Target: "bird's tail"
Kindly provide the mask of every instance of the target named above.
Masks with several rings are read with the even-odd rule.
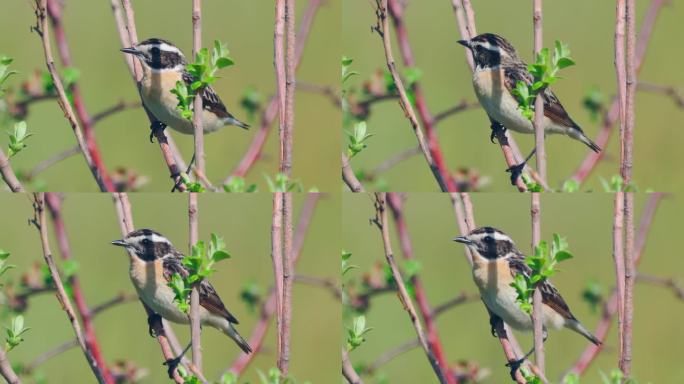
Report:
[[[578,321],[573,319],[567,322],[566,327],[567,327],[573,330],[587,338],[590,341],[597,346],[599,346],[603,343],[598,339]]]
[[[247,354],[252,353],[252,349],[248,343],[237,331],[229,322],[228,327],[222,327],[222,331],[228,336]]]
[[[230,114],[229,116],[224,119],[226,124],[228,125],[232,125],[240,127],[247,130],[251,126],[239,120]]]
[[[570,136],[580,141],[586,145],[596,153],[600,153],[602,149],[594,142],[586,136],[582,130],[578,127],[576,127],[570,131]]]

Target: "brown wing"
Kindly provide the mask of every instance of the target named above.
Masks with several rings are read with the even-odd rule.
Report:
[[[540,288],[542,296],[542,303],[550,307],[564,317],[568,319],[575,319],[568,306],[556,288],[552,284],[550,281],[546,280],[541,283]],[[520,274],[530,277],[532,273],[531,269],[524,261],[524,256],[520,255],[517,257],[513,257],[509,259],[509,265],[513,276]]]
[[[228,311],[213,287],[207,280],[203,280],[199,286],[200,305],[212,313],[225,318],[231,323],[238,324],[238,320]],[[182,255],[176,256],[167,256],[163,258],[163,267],[164,277],[168,283],[175,272],[184,277],[188,276],[189,272],[186,267],[182,264]]]
[[[542,94],[541,93],[544,103],[544,115],[554,122],[561,125],[579,128],[579,127],[570,117],[554,93],[547,87]],[[526,63],[508,66],[504,68],[505,85],[509,92],[516,87],[517,81],[522,81],[529,86],[533,80],[533,76],[528,72]]]
[[[215,114],[221,118],[228,118],[226,117],[234,118],[227,110],[225,106],[211,86],[208,86],[201,91],[201,93],[203,104],[203,108]],[[195,81],[195,77],[189,73],[184,71],[182,75],[183,81],[188,85]]]

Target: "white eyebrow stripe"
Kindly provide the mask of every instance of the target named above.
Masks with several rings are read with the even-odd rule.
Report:
[[[128,241],[132,243],[136,243],[141,241],[146,238],[154,242],[163,242],[168,244],[171,245],[171,242],[166,238],[162,236],[156,234],[153,234],[149,235],[141,235],[129,238]]]
[[[495,52],[501,52],[501,50],[499,46],[493,45],[488,42],[476,42],[475,45],[478,45],[485,49]]]
[[[163,51],[170,52],[175,52],[181,54],[182,54],[180,50],[176,47],[168,44],[166,43],[160,43],[159,45],[158,43],[158,48]]]

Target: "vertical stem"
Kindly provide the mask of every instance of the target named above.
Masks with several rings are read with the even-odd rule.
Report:
[[[542,95],[537,95],[535,102],[534,124],[535,134],[536,159],[537,171],[542,180],[547,180],[546,163],[546,155],[544,143],[544,105]],[[535,59],[543,47],[542,26],[542,0],[533,0],[533,4],[534,50]]]
[[[279,156],[279,172],[284,172],[285,142],[285,130],[286,118],[285,114],[286,106],[286,77],[284,45],[285,23],[285,0],[276,0],[275,5],[274,50],[274,63],[276,79],[276,93],[278,101],[280,149]]]
[[[625,13],[626,25],[626,89],[625,112],[624,155],[621,166],[621,172],[625,187],[629,185],[632,181],[633,151],[633,133],[635,125],[635,96],[637,84],[636,71],[636,13],[634,0],[627,0]],[[624,214],[625,226],[625,280],[623,350],[620,363],[620,367],[627,379],[631,374],[632,350],[632,326],[634,305],[633,301],[634,281],[636,277],[636,271],[634,249],[634,194],[630,192],[625,192]]]
[[[283,298],[282,307],[283,317],[281,327],[282,338],[281,351],[278,366],[284,376],[289,372],[290,349],[290,335],[292,308],[292,293],[294,273],[293,254],[293,246],[292,193],[283,193],[283,235],[284,239],[283,246]]]
[[[22,185],[17,178],[9,162],[9,160],[5,154],[1,149],[0,152],[0,173],[3,179],[9,187],[12,192],[23,192],[25,191]]]
[[[195,156],[196,168],[199,174],[206,175],[205,170],[204,139],[202,121],[203,105],[202,94],[204,89],[198,89],[193,103],[194,150]],[[202,29],[201,20],[201,0],[192,0],[192,16],[193,38],[193,58],[196,58],[201,49],[202,43],[201,33]]]
[[[190,322],[191,332],[192,354],[192,362],[198,371],[202,371],[201,337],[200,310],[198,284],[193,284],[190,300]],[[189,195],[188,213],[189,223],[189,252],[192,253],[192,247],[198,243],[198,206],[197,193],[190,192]]]
[[[532,315],[534,336],[535,363],[542,375],[545,376],[545,359],[543,333],[543,315],[542,311],[543,305],[540,287],[536,286],[533,296],[533,311]],[[531,195],[531,210],[532,232],[532,251],[539,245],[541,238],[541,217],[540,194],[534,191]]]
[[[618,310],[618,321],[617,321],[619,349],[618,350],[619,361],[621,361],[623,354],[623,337],[625,285],[624,249],[624,192],[617,192],[614,197],[613,239],[613,257],[615,265],[616,275],[616,286]]]
[[[285,59],[285,126],[283,140],[284,151],[281,163],[281,172],[291,178],[292,174],[293,150],[293,136],[295,113],[294,109],[295,101],[295,87],[296,83],[295,74],[296,67],[295,58],[295,45],[296,41],[295,30],[295,0],[286,0],[284,18],[286,36]]]
[[[277,349],[278,353],[277,361],[280,369],[280,356],[282,349],[282,343],[283,301],[283,230],[282,226],[283,222],[283,192],[275,192],[273,196],[272,225],[271,230],[271,252],[274,275],[274,281],[276,304]]]

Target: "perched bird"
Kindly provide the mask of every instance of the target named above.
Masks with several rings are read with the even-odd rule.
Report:
[[[141,300],[157,314],[169,321],[176,323],[189,324],[189,316],[180,310],[174,302],[175,294],[167,284],[175,272],[185,277],[190,273],[182,263],[183,254],[176,250],[169,240],[160,234],[150,229],[140,229],[127,234],[124,239],[112,241],[113,245],[122,246],[131,254],[130,261],[130,278]],[[226,308],[212,285],[205,278],[199,285],[200,316],[201,324],[210,326],[219,330],[231,338],[246,353],[251,353],[252,349],[246,341],[242,338],[233,326],[239,322]]]
[[[452,240],[465,244],[473,252],[472,267],[473,278],[480,291],[481,297],[490,312],[497,316],[513,328],[518,330],[531,331],[533,327],[531,316],[522,310],[518,302],[516,290],[511,286],[516,275],[531,275],[532,270],[525,262],[525,257],[516,247],[511,238],[499,230],[491,227],[483,227],[474,230],[466,236],[459,236]],[[584,336],[595,345],[601,345],[600,341],[594,336],[577,320],[560,294],[550,281],[544,280],[539,286],[541,291],[543,306],[542,310],[544,331],[545,337],[547,328],[559,329],[564,327],[572,330]]]
[[[476,67],[473,76],[474,89],[480,103],[487,113],[492,124],[492,129],[508,129],[522,133],[534,134],[534,129],[533,123],[521,113],[517,99],[511,92],[520,80],[529,85],[533,82],[533,76],[529,72],[526,63],[518,56],[514,47],[502,37],[491,33],[485,33],[468,40],[459,40],[458,43],[468,48],[472,53]],[[585,135],[581,128],[572,120],[556,96],[550,89],[546,88],[540,95],[544,103],[544,133],[563,134],[583,143],[595,152],[600,152],[601,148]],[[495,134],[493,130],[492,141]]]
[[[144,104],[157,120],[153,125],[151,139],[156,129],[163,129],[168,126],[184,134],[193,134],[194,129],[192,122],[182,116],[178,107],[178,99],[171,91],[179,80],[189,85],[196,80],[191,74],[186,71],[186,60],[180,49],[168,41],[156,38],[150,38],[131,47],[121,49],[122,52],[133,55],[139,59],[142,64],[143,76],[139,91]],[[227,125],[235,125],[245,129],[250,128],[247,124],[240,121],[229,112],[219,97],[210,86],[200,90],[203,103],[202,120],[202,125],[204,133],[211,133]]]

